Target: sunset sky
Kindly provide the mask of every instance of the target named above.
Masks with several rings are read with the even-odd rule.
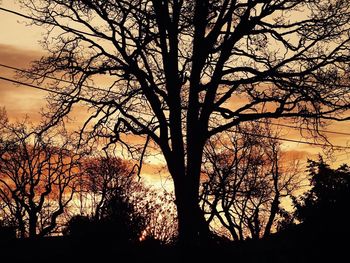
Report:
[[[15,15],[0,10],[0,64],[21,68],[25,68],[29,66],[30,62],[41,57],[44,53],[39,43],[41,39],[42,29],[34,26],[27,26],[24,19]],[[15,85],[0,79],[0,107],[5,107],[11,121],[22,119],[27,114],[34,123],[39,121],[40,117],[40,109],[46,105],[45,97],[47,93],[43,91],[39,91],[28,87]],[[293,156],[300,158],[302,162],[306,162],[307,157],[315,158],[318,152],[322,152],[322,148],[318,146],[313,146],[305,144],[300,144],[292,142],[283,142],[283,149],[287,151]],[[307,138],[302,138],[298,130],[280,126],[282,137],[294,140],[308,141]],[[350,146],[350,140],[348,135],[336,134],[327,134],[331,142],[337,145],[346,146]],[[336,132],[349,133],[350,122],[344,122],[342,123],[335,123],[328,126],[326,130]],[[335,164],[347,162],[349,155],[343,150],[334,152]],[[11,0],[3,0],[1,7],[22,12],[17,5]],[[5,68],[0,66],[0,76],[15,79],[14,71]],[[149,174],[161,173],[155,172],[160,168],[159,164],[151,164],[145,167],[144,174]],[[156,181],[159,180],[159,175],[151,177]],[[282,123],[289,125],[295,125],[292,123]],[[76,126],[80,126],[78,122]],[[80,114],[77,114],[78,119]]]

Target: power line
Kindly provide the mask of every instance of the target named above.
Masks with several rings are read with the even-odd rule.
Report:
[[[11,79],[0,76],[0,79],[10,82],[36,89],[57,94],[71,97],[75,97],[73,95],[34,85]],[[281,138],[262,135],[245,133],[246,134],[251,136],[255,136],[265,138],[270,138],[282,141],[318,146],[325,147],[324,144],[308,142],[304,141],[299,141],[286,138]],[[57,26],[56,24],[23,14],[16,11],[0,7],[0,11],[10,13],[21,17],[27,19],[41,23],[50,25]],[[11,69],[16,70],[27,73],[35,74],[35,75],[62,82],[72,84],[72,82],[65,80],[53,77],[40,75],[41,74],[31,72],[21,69],[2,64],[0,66]],[[269,123],[269,124],[280,127],[284,127],[294,129],[307,130],[311,130],[316,131],[315,129],[311,129],[299,127],[294,126],[285,124]],[[116,92],[99,88],[87,85],[81,85],[83,86],[92,89],[105,92],[120,95]],[[343,135],[350,136],[350,133],[338,132],[322,130],[318,130],[318,131],[331,134]],[[70,29],[71,31],[88,35],[92,35],[90,33],[66,27],[67,26],[60,26],[64,29]],[[334,145],[335,146],[328,146],[340,149],[350,149],[350,147]],[[338,87],[350,87],[347,85],[343,85],[337,84]],[[267,123],[262,121],[255,121],[261,123]],[[83,97],[79,99],[84,99]],[[340,156],[345,154],[341,154]]]
[[[349,158],[343,158],[345,159],[337,160],[337,162],[345,162],[343,161],[349,162]]]
[[[341,132],[329,131],[320,129],[318,130],[300,127],[284,124],[270,122],[260,121],[259,122],[258,120],[254,122],[265,124],[269,124],[275,126],[290,128],[295,129],[310,131],[310,130],[313,131],[325,133],[340,135],[343,135],[350,136],[350,133]]]
[[[61,79],[54,77],[50,76],[46,76],[42,74],[31,72],[27,70],[18,68],[16,67],[7,65],[0,63],[0,67],[2,67],[13,70],[22,72],[24,73],[33,74],[40,77],[58,81],[70,84],[74,84],[72,82],[67,80]],[[114,91],[107,90],[100,88],[84,84],[83,84],[80,86],[86,87],[90,89],[101,91],[108,93],[111,93],[116,95],[120,95],[120,94]]]
[[[350,133],[340,132],[330,131],[321,129],[317,130],[309,128],[298,127],[290,125],[263,121],[255,120],[255,122],[263,124],[269,124],[274,126],[283,127],[302,130],[319,132],[331,134],[341,135],[350,136]],[[47,76],[42,74],[31,72],[27,70],[4,64],[0,63],[0,67],[2,67],[13,70],[36,75],[40,77],[54,80],[66,83],[71,84],[73,83],[67,80],[56,78],[57,77]],[[121,95],[120,94],[114,91],[102,89],[102,88],[95,87],[90,85],[82,84],[81,86],[91,89],[100,91],[117,95]]]
[[[261,137],[262,138],[275,139],[279,141],[283,141],[295,143],[303,144],[322,147],[331,147],[335,149],[350,149],[350,147],[347,146],[333,145],[328,146],[320,143],[301,141],[285,138],[275,137],[264,135],[258,134],[254,134],[247,132],[240,131],[239,133],[251,136]],[[89,102],[90,100],[84,98],[78,97],[76,97],[70,94],[53,90],[51,89],[41,87],[31,84],[26,83],[8,78],[0,76],[0,79],[17,84],[26,86],[32,88],[45,91],[54,93],[56,94],[68,96],[74,98],[78,98]]]
[[[96,35],[88,32],[86,32],[76,29],[66,26],[57,24],[53,22],[48,21],[34,17],[9,9],[1,7],[0,6],[0,11],[6,12],[20,17],[40,23],[54,26],[55,27],[59,27],[67,31],[68,32],[72,32],[80,34],[88,35],[89,36],[96,37]]]
[[[349,161],[349,157],[348,157],[350,154],[349,152],[344,152],[346,153],[343,153],[335,155],[331,155],[331,158],[335,158],[337,159],[339,157],[346,155],[347,157],[348,158],[344,158],[340,160],[336,160],[336,162],[338,162]],[[309,162],[307,161],[302,161],[304,162],[299,162],[299,165],[308,165]]]
[[[344,152],[346,153],[343,153],[332,156],[333,158],[337,158],[345,155],[348,156],[350,156],[350,153],[348,152]]]
[[[350,147],[346,146],[332,145],[328,146],[324,144],[318,143],[313,142],[301,141],[285,138],[275,137],[259,134],[255,134],[241,131],[237,133],[244,134],[250,136],[254,136],[258,137],[271,139],[275,139],[279,141],[283,141],[295,143],[305,144],[314,146],[327,147],[331,147],[335,149],[350,149]]]
[[[63,92],[57,91],[47,88],[39,87],[39,86],[23,82],[16,80],[11,79],[1,76],[0,75],[0,80],[3,80],[17,84],[29,87],[35,89],[53,93],[59,95],[67,96],[74,99],[78,99],[89,103],[93,102],[93,100],[78,96],[75,96],[71,94]]]
[[[57,24],[34,17],[9,9],[1,7],[0,6],[0,11],[6,12],[20,17],[38,22],[45,24],[49,24],[55,26],[59,26]],[[332,131],[320,130],[311,129],[299,127],[283,124],[270,123],[271,125],[290,128],[294,129],[307,130],[312,130],[317,132],[317,131],[325,133],[350,136],[350,133],[336,132]],[[50,79],[72,84],[71,82],[57,78],[48,76],[46,76],[36,73],[30,72],[25,70],[10,66],[2,64],[0,64],[0,66],[20,71],[33,74]],[[60,25],[63,29],[78,33],[90,35],[92,35],[93,34],[87,32],[81,31],[77,29],[70,28],[66,26],[62,25]],[[82,86],[101,91],[118,95],[121,95],[117,93],[117,92],[105,90],[100,88],[87,85],[82,85]],[[344,87],[349,88],[349,85],[336,84],[337,87]],[[317,82],[313,81],[306,81],[313,84],[317,84]],[[265,123],[261,121],[257,121],[255,122],[263,123]]]
[[[37,86],[32,84],[26,83],[19,81],[11,79],[1,76],[0,75],[0,79],[3,80],[17,84],[26,86],[32,88],[48,92],[51,92],[60,95],[64,95],[74,97],[71,95],[63,92],[55,91],[50,89]]]
[[[335,158],[341,157],[345,155],[350,156],[350,152],[342,152],[342,153],[334,155],[330,155],[330,157]],[[313,154],[309,153],[312,155],[319,155],[319,153],[315,153]]]

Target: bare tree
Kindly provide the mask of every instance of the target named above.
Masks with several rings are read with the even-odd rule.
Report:
[[[125,142],[125,134],[132,134],[147,138],[157,145],[164,157],[174,182],[179,225],[180,241],[185,244],[198,244],[199,240],[205,240],[208,230],[198,204],[201,166],[204,146],[211,137],[243,122],[267,118],[295,118],[300,125],[317,128],[326,120],[342,120],[346,118],[342,113],[349,108],[349,36],[350,2],[343,0],[241,0],[156,0],[107,1],[89,0],[70,1],[66,0],[38,1],[19,0],[28,10],[33,23],[47,28],[47,35],[42,43],[49,54],[33,65],[33,74],[28,77],[38,79],[41,84],[44,77],[54,77],[72,83],[68,85],[58,79],[54,83],[61,94],[53,94],[50,101],[52,124],[68,114],[75,103],[81,102],[90,106],[91,117],[86,124],[93,123],[94,135],[109,137],[112,143]],[[90,88],[100,76],[104,76],[111,83]],[[132,148],[130,139],[127,147]]]
[[[301,187],[301,177],[295,162],[283,160],[283,154],[280,149],[280,143],[275,139],[277,135],[272,133],[268,124],[262,126],[258,124],[253,124],[245,127],[238,127],[235,131],[227,132],[221,136],[213,139],[206,147],[204,155],[206,159],[203,171],[206,178],[203,183],[202,198],[202,208],[206,215],[208,223],[215,221],[228,232],[233,240],[243,240],[249,237],[255,239],[268,236],[277,226],[279,213],[283,210],[282,199],[290,196]]]
[[[60,142],[54,140],[52,136],[47,133],[43,134],[30,130],[27,122],[15,124],[7,124],[6,135],[6,139],[0,143],[0,200],[4,204],[3,211],[7,216],[17,227],[20,237],[35,237],[48,235],[57,229],[60,215],[62,215],[72,199],[75,192],[75,186],[79,172],[79,166],[81,157],[81,153],[76,151],[70,141],[65,134],[59,138]]]

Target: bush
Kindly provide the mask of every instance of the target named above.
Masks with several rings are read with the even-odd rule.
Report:
[[[5,241],[13,239],[17,238],[16,237],[16,228],[13,226],[7,225],[3,223],[5,222],[0,221],[0,241]]]

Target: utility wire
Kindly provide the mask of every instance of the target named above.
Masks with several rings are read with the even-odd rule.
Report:
[[[350,133],[340,132],[331,131],[325,130],[321,130],[323,129],[318,130],[300,127],[298,127],[290,125],[277,123],[261,121],[256,120],[255,122],[263,124],[269,124],[274,126],[283,127],[294,129],[296,129],[310,131],[310,130],[313,131],[325,133],[340,135],[343,135],[350,136]]]
[[[50,92],[61,95],[65,95],[67,96],[74,97],[71,95],[63,92],[55,91],[50,89],[37,86],[32,84],[26,83],[19,81],[8,78],[1,76],[0,75],[0,79],[3,80],[14,83],[15,84],[23,85],[28,87],[44,91]]]
[[[1,7],[0,6],[0,11],[6,12],[17,16],[37,22],[45,24],[49,24],[54,26],[58,26],[57,24],[33,17],[27,15],[13,10]],[[322,130],[318,130],[299,127],[283,124],[269,123],[272,125],[276,126],[289,128],[303,130],[313,130],[313,131],[326,133],[333,134],[350,136],[350,133],[339,132]],[[34,74],[39,76],[44,77],[44,76],[37,73],[29,72],[25,70],[9,66],[2,64],[0,64],[0,66],[28,73]],[[69,29],[70,31],[83,34],[92,35],[91,33],[86,32],[64,26],[60,26],[65,30]],[[82,86],[101,91],[105,92],[119,95],[118,93],[95,87],[86,85],[82,85]],[[71,82],[57,78],[53,77],[45,76],[46,78],[72,84]],[[346,85],[336,84],[337,87],[344,87],[349,88],[349,85]],[[262,121],[255,121],[259,123],[265,123]],[[315,83],[317,82],[309,81],[311,83]]]
[[[0,6],[0,11],[6,12],[23,18],[34,21],[35,22],[50,25],[57,27],[59,27],[68,32],[74,32],[80,34],[88,35],[94,37],[96,37],[96,35],[92,33],[86,32],[76,29],[66,26],[57,24],[53,22],[47,21],[34,17],[9,9],[1,7]]]
[[[18,81],[0,76],[0,79],[17,84],[44,91],[67,96],[73,97],[72,95],[65,93],[57,91]],[[26,15],[6,8],[0,7],[0,11],[6,12],[27,19],[37,22],[45,24],[50,24],[54,26],[58,26],[56,24]],[[321,144],[295,140],[284,138],[274,138],[280,141],[284,141],[296,143],[306,144],[316,146],[320,146],[324,147],[325,145]],[[289,128],[296,129],[307,130],[311,130],[315,131],[314,129],[302,128],[284,124],[270,123],[269,124],[276,126]],[[26,71],[25,70],[1,64],[0,63],[0,66],[15,70],[33,74],[40,76],[40,74]],[[344,135],[350,135],[350,133],[336,132],[332,131],[320,130],[318,131],[331,134]],[[86,85],[82,85],[82,86],[101,91],[106,92],[117,94],[119,94],[115,92],[106,90],[91,86]],[[45,76],[46,78],[72,84],[71,82],[53,77]],[[85,34],[90,35],[90,33],[74,29],[70,29],[71,31]],[[272,138],[274,137],[245,133],[248,135],[261,137],[268,138]],[[332,146],[339,149],[350,149],[350,147],[342,146]],[[342,87],[350,87],[347,85],[336,85]],[[62,26],[63,29],[69,29],[68,27]],[[255,121],[261,123],[267,123],[262,121]],[[345,154],[341,154],[340,156]]]
[[[311,129],[308,128],[298,127],[290,125],[263,121],[255,120],[254,122],[260,123],[263,124],[269,124],[275,126],[301,130],[321,132],[324,133],[340,135],[350,136],[350,133],[340,132],[331,131],[325,130],[320,129],[320,130]],[[27,70],[21,69],[13,66],[7,65],[0,63],[0,67],[2,67],[13,70],[36,75],[40,77],[54,80],[65,83],[72,84],[70,81],[50,76],[46,76],[42,74],[31,72]],[[81,86],[91,89],[113,94],[117,95],[121,95],[120,94],[114,91],[107,90],[96,87],[90,85],[82,84]]]
[[[264,138],[275,139],[279,141],[283,141],[302,144],[324,147],[331,147],[335,149],[350,149],[350,147],[346,146],[333,145],[329,146],[319,143],[309,142],[305,141],[301,141],[285,138],[275,137],[264,135],[255,134],[247,132],[238,132],[249,136],[254,136]],[[74,96],[73,95],[58,91],[57,91],[47,88],[40,87],[35,85],[26,83],[8,78],[0,76],[0,79],[17,84],[40,90],[50,92],[61,95],[68,96],[74,98],[78,98]],[[79,98],[83,100],[85,99],[83,98]]]
[[[350,149],[350,147],[346,146],[333,145],[329,146],[328,146],[324,144],[312,142],[302,141],[295,140],[286,138],[274,137],[266,135],[256,134],[241,131],[237,133],[239,133],[244,134],[250,136],[254,136],[258,137],[271,139],[275,139],[279,141],[282,141],[296,143],[305,144],[314,146],[327,147],[331,147],[335,149]]]
[[[348,152],[344,152],[346,153],[336,154],[338,155],[333,155],[330,157],[338,159],[337,158],[345,155],[348,157],[338,160],[335,161],[338,162],[349,161],[349,159],[350,153]],[[303,162],[298,162],[298,164],[302,166],[304,165],[308,165],[310,163],[307,161],[301,161]]]
[[[16,67],[7,65],[0,63],[0,67],[2,67],[13,70],[22,72],[24,73],[33,74],[40,77],[58,81],[70,84],[72,84],[73,83],[67,80],[61,79],[54,77],[50,76],[46,76],[42,74],[31,72],[27,70],[18,68]],[[111,93],[116,95],[120,95],[120,94],[114,91],[107,90],[100,88],[84,84],[80,85],[82,86],[91,89],[99,91],[102,91],[107,93]]]

